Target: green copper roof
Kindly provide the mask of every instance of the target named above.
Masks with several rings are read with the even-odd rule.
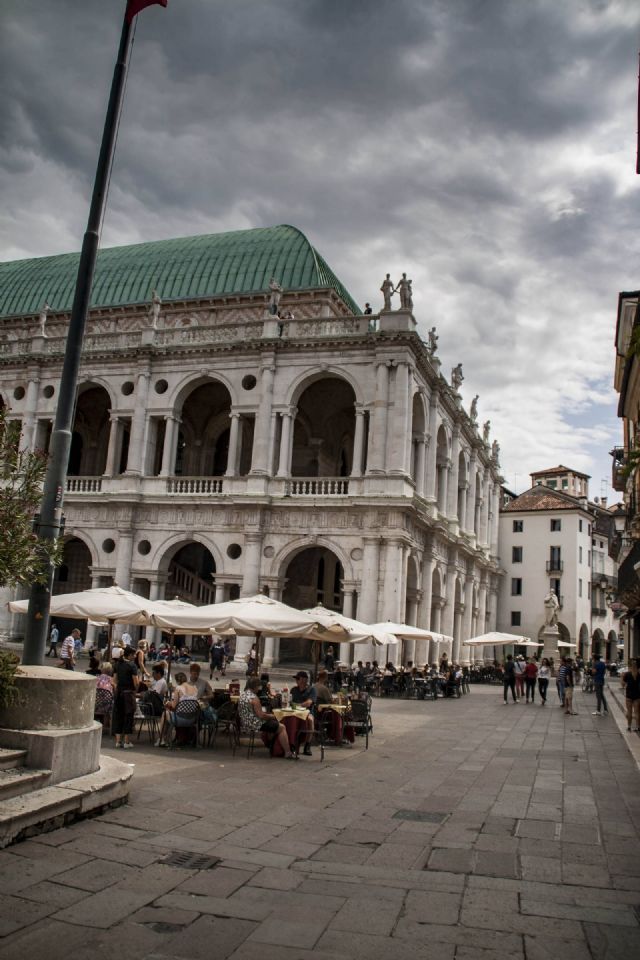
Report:
[[[149,302],[154,288],[164,301],[267,292],[270,278],[275,277],[286,291],[314,288],[333,288],[350,309],[359,314],[361,310],[327,264],[298,229],[287,225],[280,226],[157,241],[104,249],[98,255],[91,300],[91,307],[116,306]],[[46,301],[54,312],[71,310],[79,257],[78,253],[0,263],[0,316],[20,316],[38,313]]]

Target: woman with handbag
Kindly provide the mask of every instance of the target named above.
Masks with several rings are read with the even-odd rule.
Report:
[[[138,668],[134,660],[135,652],[132,647],[126,646],[122,656],[114,662],[114,678],[115,694],[112,718],[112,731],[115,737],[115,746],[130,750],[133,745],[130,741],[130,736],[133,731],[133,720],[136,704],[136,694],[139,684]]]

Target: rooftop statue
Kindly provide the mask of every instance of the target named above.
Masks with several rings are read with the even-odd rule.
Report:
[[[400,305],[401,309],[413,309],[412,290],[412,281],[408,279],[406,273],[403,273],[401,279],[397,284],[394,292],[399,292],[400,296]]]
[[[269,283],[270,294],[269,307],[269,313],[277,317],[279,310],[279,305],[283,290],[282,286],[280,284],[276,279],[272,277]]]
[[[380,289],[383,294],[384,300],[384,310],[389,311],[392,309],[391,298],[392,294],[395,292],[393,283],[390,278],[390,274],[386,274],[386,277]]]
[[[152,321],[152,328],[156,330],[161,311],[162,301],[156,290],[152,290],[150,314]]]
[[[500,447],[498,441],[494,440],[492,444],[491,454],[492,458],[495,462],[497,464],[499,460]]]
[[[462,370],[462,363],[458,363],[452,370],[451,375],[451,384],[454,390],[458,391],[463,382],[464,378]]]
[[[436,328],[434,325],[428,332],[428,351],[430,356],[433,357],[436,352],[438,343],[439,337],[436,332]]]
[[[472,401],[469,415],[472,422],[477,422],[478,414],[478,405],[479,395],[475,395]]]
[[[40,327],[39,332],[39,336],[46,337],[47,335],[45,330],[48,313],[50,309],[49,303],[45,301],[44,305],[41,309],[39,316],[39,321]]]
[[[491,421],[487,420],[483,425],[483,441],[486,445],[489,440]]]

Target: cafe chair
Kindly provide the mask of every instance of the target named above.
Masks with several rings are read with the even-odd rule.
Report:
[[[221,704],[217,709],[217,717],[213,733],[213,746],[215,749],[218,732],[227,734],[234,757],[239,741],[239,726],[237,704],[230,701]]]
[[[146,726],[151,744],[159,738],[159,722],[161,718],[156,715],[152,704],[140,701],[137,703],[137,710],[134,716],[134,724],[138,723],[137,732],[137,739],[139,742],[143,726]]]
[[[169,747],[172,748],[184,742],[184,733],[179,734],[178,731],[188,731],[187,736],[192,735],[191,740],[196,747],[198,746],[198,728],[200,709],[196,700],[179,700],[174,712],[175,722],[170,721],[173,732],[173,736],[169,739]]]
[[[106,733],[110,730],[112,713],[114,701],[114,696],[112,691],[98,688],[96,691],[96,698],[94,712],[94,719],[102,723],[103,729]]]
[[[359,733],[365,736],[365,749],[368,749],[369,734],[372,729],[370,708],[366,701],[352,700],[350,709],[345,716],[345,722],[351,726],[357,734]]]
[[[330,709],[318,712],[313,730],[302,729],[298,731],[295,752],[300,754],[300,747],[304,747],[305,742],[320,748],[320,760],[324,762],[325,745],[331,738],[332,719]],[[312,737],[310,741],[306,740],[308,736]]]

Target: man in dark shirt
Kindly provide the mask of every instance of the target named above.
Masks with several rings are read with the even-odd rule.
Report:
[[[608,707],[604,692],[604,688],[606,676],[606,666],[599,654],[594,654],[592,660],[592,667],[591,671],[594,681],[597,708],[592,715],[597,716],[608,715]]]
[[[305,741],[303,754],[311,757],[310,734],[314,727],[313,711],[315,706],[316,698],[314,688],[309,685],[309,677],[307,671],[300,671],[295,675],[296,685],[291,692],[291,703],[297,707],[309,709],[309,713],[305,721],[308,732]]]
[[[509,690],[511,690],[514,705],[517,701],[515,683],[515,670],[513,658],[511,654],[508,654],[504,664],[503,685],[504,705],[508,703],[507,695]]]

